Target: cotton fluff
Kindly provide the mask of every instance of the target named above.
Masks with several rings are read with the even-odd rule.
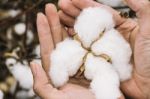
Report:
[[[91,48],[93,52],[97,55],[100,55],[105,53],[106,54],[110,56],[112,61],[113,66],[114,66],[119,74],[121,81],[123,81],[129,79],[131,76],[132,66],[131,68],[130,62],[130,58],[132,53],[130,45],[128,44],[117,30],[113,29],[112,29],[109,31],[104,33],[103,37],[93,44]]]
[[[27,38],[26,42],[28,45],[31,44],[34,38],[34,33],[30,30],[28,30],[27,33]]]
[[[113,67],[112,64],[108,63],[105,59],[98,57],[93,56],[92,54],[88,54],[85,64],[85,69],[86,67],[84,74],[87,79],[92,80],[91,85],[90,83],[91,90],[95,93],[96,97],[96,99],[118,99],[121,95],[119,88],[120,83],[119,81],[119,77],[117,73]]]
[[[132,68],[130,64],[130,60],[132,52],[130,46],[127,42],[118,31],[114,28],[115,24],[113,20],[112,14],[108,11],[100,7],[91,7],[83,10],[76,20],[74,28],[77,36],[76,35],[77,39],[71,40],[73,39],[67,39],[64,41],[57,44],[56,48],[52,53],[51,57],[51,61],[50,76],[54,85],[57,87],[63,86],[69,80],[69,76],[72,76],[76,74],[78,70],[82,66],[84,66],[85,70],[84,71],[84,75],[86,79],[91,80],[90,86],[90,90],[95,94],[96,98],[97,99],[117,99],[121,97],[120,86],[120,81],[124,81],[130,79],[132,71]],[[104,55],[108,56],[111,60],[111,62],[106,61],[106,57],[102,57],[102,55]]]
[[[26,65],[21,64],[23,63],[17,62],[16,61],[16,60],[12,58],[8,58],[6,61],[6,64],[11,72],[15,78],[19,83],[20,86],[25,89],[31,89],[33,85],[33,79],[32,74],[30,68]]]
[[[4,94],[0,89],[0,99],[3,99],[4,95]]]
[[[106,31],[114,27],[115,25],[115,24],[112,18],[113,18],[112,14],[110,14],[107,10],[103,9],[102,9],[99,7],[90,7],[86,9],[84,9],[80,15],[81,16],[78,16],[74,27],[75,31],[78,35],[80,39],[84,46],[84,47],[89,48],[93,41],[97,39],[104,30]]]
[[[106,5],[113,6],[111,7],[116,7],[125,6],[126,5],[124,0],[97,0],[97,1]]]
[[[15,17],[22,11],[18,10],[9,10],[8,13],[11,17]]]
[[[81,46],[81,44],[77,41],[67,38],[67,39],[62,42],[58,44],[57,43],[56,49],[52,52],[51,59],[51,66],[49,74],[53,83],[56,86],[54,87],[59,87],[63,85],[69,80],[69,76],[71,76],[75,75],[81,65],[82,65],[83,61],[83,57],[84,57],[86,53],[86,49],[85,51]]]
[[[25,33],[26,27],[25,23],[19,23],[17,24],[16,24],[14,28],[15,32],[19,35],[23,35]]]
[[[18,63],[13,67],[12,72],[12,73],[19,83],[22,88],[28,89],[32,88],[33,83],[33,79],[31,71],[29,67],[25,66],[20,63]]]

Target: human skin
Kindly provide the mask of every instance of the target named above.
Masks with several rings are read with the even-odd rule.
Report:
[[[105,6],[96,2],[92,0],[60,0],[59,5],[62,10],[63,11],[59,11],[59,17],[58,15],[55,7],[51,4],[46,5],[46,16],[41,13],[38,14],[37,23],[39,37],[41,48],[41,54],[43,66],[43,69],[40,65],[33,63],[31,63],[31,69],[33,73],[34,81],[34,87],[35,91],[41,98],[46,99],[76,99],[76,95],[77,96],[82,99],[93,99],[95,98],[93,94],[87,89],[78,85],[68,84],[59,90],[56,89],[52,87],[47,76],[48,71],[50,67],[49,55],[57,43],[63,40],[63,35],[68,36],[65,34],[67,34],[66,30],[61,26],[60,21],[64,24],[70,28],[72,28],[74,24],[75,18],[79,15],[81,10],[87,7],[94,6],[100,6],[104,7],[110,11],[113,15],[116,23],[116,27],[125,38],[131,44],[133,51],[133,57],[132,61],[134,70],[133,71],[133,75],[131,79],[125,82],[121,82],[121,89],[124,94],[132,98],[133,99],[149,99],[150,97],[149,92],[150,94],[150,10],[146,10],[150,8],[150,3],[146,0],[141,0],[137,2],[137,0],[126,0],[126,1],[130,8],[134,10],[137,14],[138,20],[138,22],[135,21],[131,19],[125,19],[120,16],[118,12],[107,6]],[[70,36],[72,33],[72,29],[69,29]],[[60,20],[59,18],[60,15]]]

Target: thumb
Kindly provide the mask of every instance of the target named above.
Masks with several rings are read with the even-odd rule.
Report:
[[[30,65],[33,76],[34,83],[33,86],[35,93],[37,93],[40,97],[45,99],[46,98],[50,97],[50,94],[47,92],[50,92],[54,90],[54,89],[51,84],[50,84],[47,76],[44,70],[41,65],[39,65],[33,62],[31,62]]]
[[[142,12],[146,12],[148,7],[150,6],[149,0],[125,0],[127,4],[131,9],[137,13]]]
[[[149,11],[150,7],[150,2],[147,0],[125,0],[130,8],[136,12],[138,18],[139,18],[138,22],[139,21],[140,28],[139,31],[142,35],[147,36],[147,33],[149,37],[150,31],[150,9]]]

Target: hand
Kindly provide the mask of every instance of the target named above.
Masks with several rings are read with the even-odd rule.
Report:
[[[56,44],[61,41],[68,35],[65,34],[67,34],[64,28],[63,29],[60,23],[59,18],[57,11],[54,5],[50,4],[47,4],[46,7],[45,11],[46,13],[46,17],[44,14],[40,13],[38,14],[37,19],[37,26],[39,38],[40,44],[42,61],[43,67],[37,64],[32,62],[31,65],[31,69],[33,74],[34,84],[34,89],[37,94],[38,95],[43,99],[77,99],[77,97],[80,99],[94,99],[94,96],[91,91],[83,87],[77,85],[69,84],[69,83],[67,84],[59,90],[55,88],[51,85],[47,74],[49,70],[50,62],[50,55]]]
[[[59,12],[59,17],[60,15],[61,22],[70,28],[73,28],[74,23],[75,19],[80,13],[81,10],[87,7],[96,6],[100,6],[105,8],[109,10],[113,15],[114,19],[116,23],[116,27],[129,43],[130,43],[133,50],[133,57],[132,62],[133,60],[133,66],[134,70],[133,71],[133,75],[131,79],[122,83],[121,86],[121,88],[125,95],[126,95],[132,98],[133,99],[149,99],[150,97],[150,50],[150,9],[150,4],[148,0],[138,0],[140,1],[134,0],[126,0],[126,1],[130,8],[136,12],[138,18],[138,22],[132,19],[125,19],[120,16],[118,12],[111,8],[105,5],[103,5],[94,1],[95,0],[60,0],[59,3],[59,7],[63,10]],[[73,34],[73,30],[71,29],[69,29],[70,32],[68,33]]]

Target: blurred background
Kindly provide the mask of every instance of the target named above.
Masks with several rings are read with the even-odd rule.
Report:
[[[52,3],[57,4],[57,0],[0,0],[0,99],[38,99],[38,98],[34,93],[32,89],[32,87],[33,81],[31,72],[29,66],[29,61],[34,60],[40,63],[40,57],[39,52],[40,52],[36,28],[36,16],[37,12],[43,11],[46,3]]]

